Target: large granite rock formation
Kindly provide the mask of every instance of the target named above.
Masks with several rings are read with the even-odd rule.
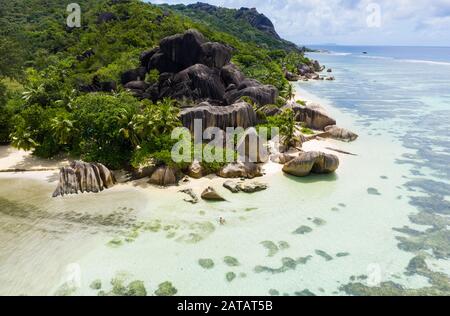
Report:
[[[116,182],[114,175],[110,170],[100,163],[87,163],[80,161],[72,161],[68,167],[60,168],[59,183],[53,194],[53,197],[63,196],[65,195],[89,192],[97,193],[103,191],[104,189],[111,188]]]
[[[318,104],[307,104],[306,106],[302,106],[294,102],[291,102],[283,107],[283,109],[290,108],[294,111],[297,121],[305,123],[307,127],[318,130],[324,130],[325,127],[332,125],[336,125],[336,121],[332,118],[328,114],[323,107]]]
[[[217,127],[225,131],[227,127],[240,127],[247,128],[256,125],[256,114],[252,106],[245,102],[241,102],[226,106],[214,106],[206,102],[204,102],[195,107],[183,109],[180,114],[180,118],[183,125],[193,131],[194,131],[194,120],[198,119],[202,120],[203,131],[204,130],[209,127]]]
[[[236,88],[232,87],[227,88],[227,92],[224,96],[225,101],[230,104],[236,101],[245,96],[250,98],[256,103],[261,106],[272,104],[276,103],[278,96],[278,90],[274,86],[268,85],[261,85],[257,80],[251,79],[244,79]]]
[[[160,186],[172,186],[177,184],[177,171],[172,168],[165,166],[161,166],[153,173],[150,179],[149,183]]]
[[[189,100],[196,102],[209,101],[216,105],[230,105],[236,102],[243,96],[247,96],[260,105],[274,104],[278,96],[278,91],[274,86],[264,85],[255,80],[246,80],[245,76],[231,62],[232,50],[229,46],[215,42],[208,42],[201,33],[195,30],[188,30],[187,32],[167,37],[161,41],[159,47],[143,52],[140,57],[141,67],[125,72],[122,76],[122,84],[126,86],[129,82],[142,81],[145,73],[155,69],[160,73],[159,82],[150,87],[146,87],[141,84],[133,83],[133,87],[127,87],[137,96],[143,98],[150,98],[154,101],[167,97],[182,100]]]
[[[343,128],[339,128],[338,126],[334,125],[330,126],[326,126],[324,130],[328,133],[330,138],[347,141],[349,142],[354,141],[358,138],[358,135],[350,131]]]
[[[296,158],[286,163],[283,168],[283,172],[299,177],[303,177],[307,176],[312,173],[319,174],[323,174],[332,173],[336,171],[339,166],[339,160],[337,156],[320,152],[306,152],[302,153]]]
[[[225,87],[220,76],[220,70],[209,67],[203,64],[195,64],[168,78],[159,85],[159,98],[170,97],[176,99],[180,99],[187,98],[193,100],[214,100],[219,103],[222,102],[225,91]]]

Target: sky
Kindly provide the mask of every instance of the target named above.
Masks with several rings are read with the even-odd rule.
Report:
[[[271,19],[281,37],[300,45],[329,44],[352,45],[383,45],[416,46],[450,46],[450,0],[201,0],[204,2],[229,8],[254,7]],[[199,0],[151,0],[152,3],[187,4],[196,2]]]

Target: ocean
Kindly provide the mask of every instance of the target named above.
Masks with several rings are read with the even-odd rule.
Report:
[[[190,204],[183,201],[184,195],[177,191],[181,188],[155,189],[146,184],[119,186],[96,195],[83,195],[51,199],[57,177],[52,173],[45,173],[46,182],[26,175],[0,174],[0,294],[88,295],[111,294],[135,280],[142,280],[149,294],[153,294],[161,283],[170,281],[180,295],[358,295],[447,293],[450,270],[450,48],[323,47],[331,52],[309,54],[331,69],[336,81],[313,81],[296,83],[295,88],[300,95],[323,104],[341,126],[359,134],[359,139],[352,143],[334,142],[333,146],[355,154],[343,158],[336,174],[295,179],[277,171],[263,179],[269,184],[269,190],[252,195],[231,193],[218,186],[218,181],[205,178],[195,183],[194,191],[198,193],[208,185],[214,185],[228,202]],[[226,218],[227,224],[221,227],[216,220],[220,217]]]

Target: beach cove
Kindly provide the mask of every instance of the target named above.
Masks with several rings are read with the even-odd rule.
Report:
[[[2,188],[2,204],[6,204],[2,216],[4,240],[2,266],[5,294],[57,294],[66,289],[70,294],[95,295],[98,291],[89,287],[94,280],[101,280],[105,290],[111,289],[110,280],[121,277],[128,282],[143,279],[146,289],[156,291],[157,285],[169,280],[177,289],[179,294],[218,295],[267,295],[271,293],[292,294],[306,290],[319,294],[339,294],[338,287],[354,276],[367,275],[375,264],[386,275],[399,274],[411,258],[409,254],[399,252],[392,231],[393,223],[400,227],[407,222],[408,209],[400,213],[385,212],[377,206],[382,197],[368,193],[372,187],[393,200],[402,194],[400,189],[387,185],[383,168],[366,170],[365,165],[371,162],[373,166],[380,165],[380,159],[390,159],[376,154],[378,137],[363,134],[356,143],[346,143],[330,140],[305,143],[304,151],[330,147],[354,152],[359,156],[352,156],[336,153],[342,162],[336,175],[313,176],[301,179],[284,175],[281,171],[282,165],[268,163],[264,168],[268,174],[257,180],[269,184],[268,191],[252,194],[232,194],[222,187],[224,178],[205,178],[177,187],[161,189],[142,183],[123,184],[98,194],[88,194],[52,199],[51,193],[57,183],[57,171],[1,174]],[[183,201],[184,195],[177,192],[185,187],[193,189],[198,195],[206,186],[214,186],[228,201],[217,203],[201,202],[193,206]],[[80,289],[67,289],[64,285],[66,279],[72,280],[73,270],[79,271]],[[336,109],[326,107],[346,127],[351,127],[351,117],[346,118]],[[363,173],[368,184],[349,190],[351,183]],[[202,259],[211,259],[214,267],[205,269],[198,262]],[[220,216],[226,218],[228,224],[221,226],[217,221]],[[231,266],[226,262],[225,257],[235,258],[237,262]],[[17,215],[7,210],[25,210]],[[404,202],[398,199],[398,210],[403,207]],[[372,149],[368,151],[367,144],[372,142]],[[390,150],[395,153],[395,144]]]
[[[433,204],[427,204],[427,187],[417,180],[432,176],[434,170],[439,170],[439,161],[429,160],[428,166],[411,165],[400,160],[416,159],[417,148],[405,147],[404,136],[409,126],[401,123],[408,109],[398,107],[399,115],[392,119],[381,116],[383,108],[372,111],[348,84],[359,78],[370,88],[374,79],[363,75],[359,67],[368,67],[363,58],[320,55],[327,65],[333,68],[334,82],[301,82],[296,85],[297,94],[303,100],[317,102],[323,105],[340,126],[356,132],[361,136],[355,143],[345,143],[332,140],[308,142],[303,145],[305,151],[330,147],[357,154],[353,156],[332,152],[340,158],[340,166],[335,174],[294,178],[281,173],[282,165],[270,163],[264,166],[266,176],[256,179],[269,185],[266,191],[253,194],[233,194],[222,187],[224,179],[207,177],[176,187],[159,189],[143,182],[120,184],[99,194],[85,194],[52,199],[51,195],[57,183],[57,170],[0,174],[1,228],[0,277],[2,281],[1,294],[91,295],[108,294],[120,285],[128,286],[134,281],[142,281],[149,296],[162,288],[178,295],[332,295],[358,294],[360,288],[342,287],[354,282],[383,293],[384,287],[376,289],[381,283],[389,281],[409,289],[430,288],[429,279],[421,274],[404,274],[411,261],[419,253],[423,254],[431,270],[448,275],[450,268],[448,257],[448,226],[438,226],[436,216],[445,213],[448,194],[445,183],[436,193],[444,196],[442,202],[436,196]],[[226,198],[226,202],[201,202],[195,205],[184,202],[186,196],[178,191],[190,187],[199,195],[207,186],[212,186]],[[15,168],[28,157],[2,146],[0,161],[2,168]],[[411,223],[411,215],[423,213],[419,207],[438,212],[421,220],[425,225],[434,225],[435,229],[428,232],[417,218]],[[442,103],[436,103],[436,111],[447,111],[445,95]],[[360,109],[340,100],[350,100],[353,92]],[[33,165],[46,168],[59,167],[59,164],[40,164],[33,161]],[[374,63],[372,71],[380,70],[387,65]],[[222,226],[217,222],[223,216],[227,223]],[[346,94],[334,96],[333,91]],[[431,98],[420,97],[424,103]]]

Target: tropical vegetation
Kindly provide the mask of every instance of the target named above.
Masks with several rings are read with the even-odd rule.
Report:
[[[162,38],[194,28],[203,33],[209,40],[225,43],[233,47],[233,62],[248,76],[277,87],[284,98],[291,98],[293,93],[283,73],[305,58],[300,50],[275,45],[273,41],[266,41],[261,32],[245,24],[245,37],[238,34],[230,17],[218,25],[201,16],[195,18],[174,8],[154,5],[136,0],[78,0],[82,10],[82,28],[70,28],[66,26],[66,5],[57,0],[19,0],[11,2],[2,1],[0,8],[0,143],[11,143],[18,148],[32,150],[35,155],[48,158],[60,154],[66,154],[86,160],[100,162],[112,168],[137,165],[150,159],[167,164],[171,163],[170,152],[173,142],[170,138],[172,128],[180,125],[178,118],[179,109],[176,101],[168,99],[160,100],[155,104],[147,100],[139,101],[119,85],[114,93],[84,93],[80,87],[91,83],[94,78],[103,81],[120,82],[120,76],[124,71],[138,67],[140,53],[156,46]],[[105,11],[115,17],[105,22],[99,18]],[[159,75],[152,71],[145,80],[155,82]],[[89,53],[89,58],[83,58]]]

